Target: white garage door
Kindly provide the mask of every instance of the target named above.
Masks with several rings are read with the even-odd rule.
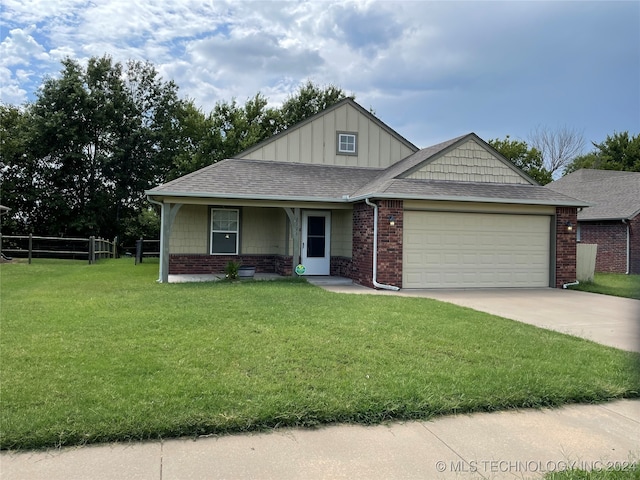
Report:
[[[482,287],[549,287],[550,241],[550,216],[404,211],[403,263],[403,288],[459,288]]]

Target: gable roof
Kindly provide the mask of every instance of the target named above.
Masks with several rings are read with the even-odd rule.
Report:
[[[414,168],[444,153],[469,138],[479,138],[474,134],[468,134],[419,151],[385,169],[240,159],[227,159],[162,185],[146,192],[149,196],[217,198],[255,200],[353,202],[371,198],[437,200],[567,206],[584,206],[588,204],[541,186],[529,184],[506,184],[412,179],[403,177]]]
[[[547,185],[547,187],[557,192],[588,202],[591,205],[578,213],[578,220],[584,221],[632,219],[640,213],[640,173],[634,172],[586,169],[582,169],[565,176]]]
[[[519,175],[532,185],[540,185],[532,179],[496,151],[474,133],[469,133],[435,145],[422,149],[389,167],[380,173],[373,182],[365,185],[358,191],[354,193],[354,196],[360,196],[374,193],[384,188],[394,180],[403,179],[413,172],[438,159],[455,149],[469,140],[474,140],[483,147],[491,151],[497,160],[501,162]],[[395,181],[396,185],[402,183]]]
[[[276,141],[280,138],[302,128],[306,125],[313,122],[318,118],[336,110],[347,104],[349,105],[367,117],[375,124],[402,143],[412,151],[417,151],[418,147],[412,143],[361,106],[351,98],[347,97],[333,105],[298,123],[267,139],[249,148],[235,156],[237,158],[242,158],[272,142]]]

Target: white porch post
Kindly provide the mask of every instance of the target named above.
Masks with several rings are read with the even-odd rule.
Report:
[[[295,273],[295,267],[300,263],[301,241],[301,209],[297,208],[283,207],[290,221],[292,233],[293,245],[292,268],[292,277]]]
[[[170,237],[173,223],[177,213],[183,204],[180,203],[172,204],[162,202],[161,219],[160,252],[160,269],[158,282],[163,283],[168,283],[170,247]]]

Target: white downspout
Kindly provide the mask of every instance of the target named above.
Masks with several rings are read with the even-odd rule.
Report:
[[[627,219],[622,219],[623,224],[626,224],[627,228],[626,249],[626,275],[630,275],[630,225]]]
[[[159,273],[159,277],[157,281],[158,283],[162,283],[163,275],[164,271],[164,264],[163,260],[164,250],[163,246],[165,241],[163,232],[164,232],[163,226],[164,220],[164,210],[165,206],[164,203],[154,200],[149,196],[147,196],[148,201],[161,207],[161,224],[160,247],[159,245],[160,253],[160,260]]]
[[[374,236],[373,245],[373,277],[372,282],[375,287],[388,290],[397,291],[399,290],[399,287],[385,284],[377,283],[377,245],[378,223],[378,208],[377,204],[370,202],[369,198],[365,198],[365,203],[370,206],[374,208],[374,227],[373,238]]]
[[[569,286],[578,285],[580,282],[576,280],[575,282],[565,283],[562,288],[565,289]]]

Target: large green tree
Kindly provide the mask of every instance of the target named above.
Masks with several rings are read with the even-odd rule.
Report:
[[[535,148],[529,147],[527,143],[523,141],[513,140],[507,135],[505,139],[496,139],[490,140],[487,142],[502,155],[527,174],[532,178],[542,185],[549,184],[552,180],[552,174],[549,170],[545,168],[541,152]]]
[[[582,155],[574,159],[566,168],[564,174],[570,173],[583,168],[628,171],[640,172],[640,134],[630,135],[628,131],[608,135],[606,139],[600,143],[593,142],[594,150],[586,155]]]
[[[38,93],[36,101],[17,113],[15,108],[3,107],[3,115],[12,119],[3,131],[11,129],[11,141],[3,142],[1,155],[3,175],[2,201],[12,206],[12,218],[16,231],[32,231],[47,235],[92,235],[110,237],[123,234],[123,226],[129,219],[138,217],[147,206],[144,197],[145,190],[165,180],[174,166],[174,157],[189,150],[184,139],[182,122],[189,103],[178,99],[176,84],[162,81],[151,64],[142,62],[130,62],[125,66],[106,56],[91,58],[85,66],[70,58],[65,59],[59,76],[46,79]]]
[[[179,99],[175,83],[163,81],[151,63],[131,61],[123,65],[105,56],[91,58],[85,66],[70,58],[64,59],[59,76],[47,78],[39,89],[36,101],[21,108],[1,105],[0,170],[2,181],[0,201],[12,208],[10,219],[4,218],[5,233],[21,233],[32,232],[44,235],[93,235],[107,237],[126,236],[128,242],[137,237],[157,234],[157,216],[144,197],[145,190],[223,159],[232,157],[255,144],[280,132],[345,98],[346,94],[336,86],[320,87],[310,82],[303,85],[278,108],[269,106],[266,98],[259,93],[241,105],[235,100],[219,102],[207,116],[189,100]]]

